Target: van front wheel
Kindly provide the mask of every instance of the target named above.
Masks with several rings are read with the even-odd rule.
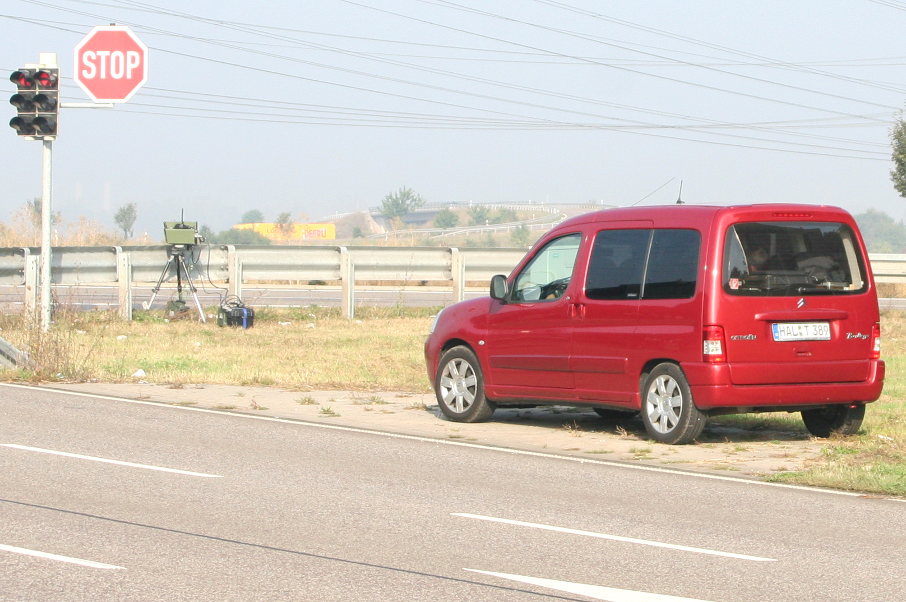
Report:
[[[824,438],[830,437],[831,434],[850,435],[857,433],[861,426],[865,412],[865,405],[859,405],[850,406],[845,405],[801,411],[803,421],[808,431],[815,437]]]
[[[485,397],[483,377],[478,359],[470,348],[458,346],[447,350],[441,357],[434,385],[437,400],[442,413],[451,420],[459,422],[480,422],[489,419],[495,410],[495,405]]]
[[[707,419],[706,415],[695,407],[687,380],[679,366],[671,363],[658,364],[646,377],[641,390],[642,400],[641,415],[648,434],[657,441],[669,444],[686,444],[695,440],[703,430]]]

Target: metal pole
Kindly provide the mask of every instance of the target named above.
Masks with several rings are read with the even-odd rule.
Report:
[[[43,147],[42,190],[42,231],[41,254],[41,306],[42,328],[45,333],[49,331],[52,317],[51,304],[51,226],[52,204],[52,139],[43,138]]]

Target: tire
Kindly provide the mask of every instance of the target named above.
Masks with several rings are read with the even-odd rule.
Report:
[[[708,417],[695,407],[687,380],[679,366],[671,363],[658,364],[645,378],[641,391],[641,416],[646,429],[650,437],[659,442],[669,444],[686,444],[695,440],[702,432]]]
[[[488,420],[495,410],[495,405],[485,397],[483,376],[479,362],[473,351],[466,346],[456,346],[442,354],[434,384],[435,394],[441,411],[448,419],[458,422],[480,422]]]
[[[844,435],[852,435],[858,432],[862,424],[865,412],[865,405],[850,406],[846,405],[835,406],[801,411],[802,419],[808,431],[815,437],[826,438],[833,434]]]

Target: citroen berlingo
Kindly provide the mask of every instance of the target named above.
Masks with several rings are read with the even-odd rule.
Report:
[[[457,422],[487,421],[497,406],[550,404],[587,405],[604,416],[617,412],[638,412],[651,439],[670,444],[690,443],[700,435],[709,416],[725,413],[776,411],[800,412],[808,432],[820,437],[857,432],[868,403],[880,397],[884,376],[877,295],[863,240],[851,215],[840,208],[810,205],[768,204],[724,207],[684,205],[607,209],[568,219],[543,236],[509,276],[493,276],[489,296],[445,307],[437,316],[425,346],[427,370],[443,415]]]

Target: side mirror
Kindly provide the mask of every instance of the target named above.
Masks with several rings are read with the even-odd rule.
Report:
[[[504,300],[508,294],[506,276],[502,275],[494,275],[490,282],[490,297],[499,300]]]

